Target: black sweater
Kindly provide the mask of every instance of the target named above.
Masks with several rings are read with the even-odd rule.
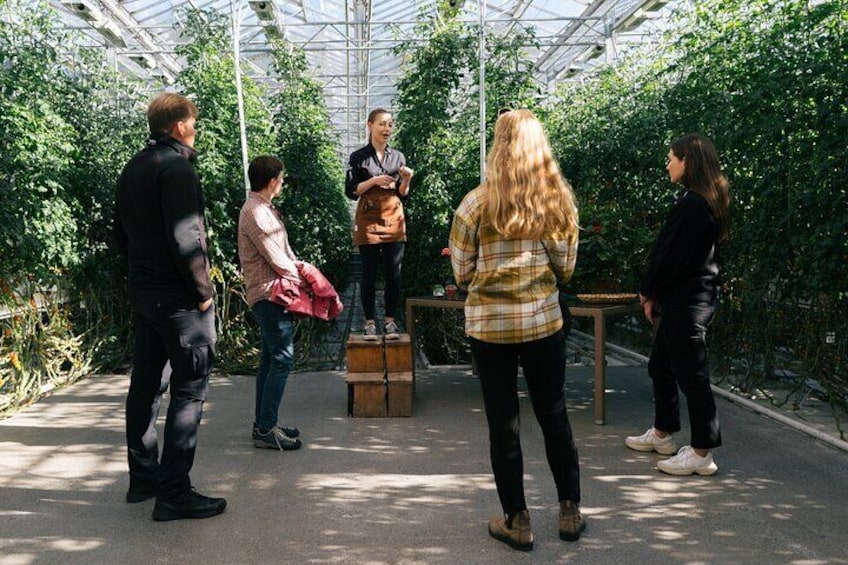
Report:
[[[686,191],[674,204],[667,219],[663,225],[651,252],[647,271],[642,281],[639,293],[660,303],[683,305],[705,303],[710,303],[715,300],[720,282],[717,258],[717,226],[706,200],[696,192]]]
[[[193,165],[196,153],[193,149],[171,138],[149,139],[148,145],[128,162],[118,180],[115,229],[120,250],[127,260],[130,293],[154,293],[164,300],[184,300],[198,304],[212,297],[204,219],[204,202],[199,180]]]

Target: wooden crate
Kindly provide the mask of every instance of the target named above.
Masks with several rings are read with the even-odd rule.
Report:
[[[412,371],[387,373],[388,393],[388,417],[408,417],[412,415],[413,377]]]
[[[410,336],[407,334],[400,334],[399,339],[395,340],[385,340],[385,365],[387,373],[395,373],[412,372],[413,360]]]
[[[348,387],[348,415],[355,417],[387,417],[386,386],[384,372],[360,372],[358,373],[348,373],[345,380]]]
[[[361,373],[384,372],[385,364],[382,337],[377,341],[366,341],[363,335],[359,334],[349,334],[347,342],[346,349],[347,369],[349,373]]]

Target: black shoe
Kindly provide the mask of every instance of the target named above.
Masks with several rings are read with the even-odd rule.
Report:
[[[130,486],[126,494],[126,501],[129,503],[139,503],[150,499],[156,496],[156,490],[155,486],[142,485],[144,486]]]
[[[183,519],[198,519],[211,517],[222,513],[225,509],[227,504],[225,498],[214,498],[205,496],[198,493],[193,489],[188,492],[172,499],[166,500],[157,497],[152,516],[154,521],[167,521]]]
[[[292,438],[296,438],[300,436],[300,431],[298,428],[291,426],[279,426],[282,430],[288,437]]]
[[[285,435],[291,438],[295,438],[299,437],[301,432],[298,428],[291,426],[279,426]],[[260,434],[258,426],[254,425],[252,433],[252,439],[256,440]]]
[[[258,431],[254,437],[254,446],[260,448],[266,448],[282,450],[286,451],[299,449],[302,445],[301,440],[289,436],[278,426],[276,426],[264,434]]]

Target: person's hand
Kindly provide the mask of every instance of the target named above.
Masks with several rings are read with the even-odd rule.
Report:
[[[410,167],[402,166],[398,171],[402,181],[408,181],[413,177],[414,172]]]
[[[201,312],[205,312],[206,311],[210,308],[213,303],[213,298],[210,298],[205,301],[198,304],[198,308]]]
[[[373,182],[373,186],[377,186],[384,189],[393,189],[394,187],[395,180],[392,176],[388,175],[380,175],[372,178]]]
[[[654,311],[655,301],[651,299],[645,298],[645,300],[642,304],[643,311],[645,315],[649,322],[654,323]],[[643,297],[642,298],[640,294],[640,302]]]

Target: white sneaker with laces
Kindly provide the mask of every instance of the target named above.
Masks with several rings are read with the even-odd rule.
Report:
[[[652,427],[643,434],[639,436],[630,436],[626,437],[625,442],[626,446],[634,450],[644,452],[655,451],[664,455],[670,455],[675,453],[678,448],[676,443],[673,438],[673,433],[661,438],[655,434],[655,428]]]
[[[364,330],[364,339],[367,341],[378,341],[379,337],[377,334],[376,324],[372,322],[373,323],[366,324]]]
[[[384,326],[385,339],[390,340],[395,340],[399,339],[399,329],[397,324],[393,321],[387,322]]]
[[[718,468],[713,459],[712,453],[709,451],[705,457],[698,455],[692,447],[687,445],[681,448],[678,453],[674,456],[658,462],[656,467],[662,472],[673,475],[690,475],[694,473],[707,476],[715,474]]]

